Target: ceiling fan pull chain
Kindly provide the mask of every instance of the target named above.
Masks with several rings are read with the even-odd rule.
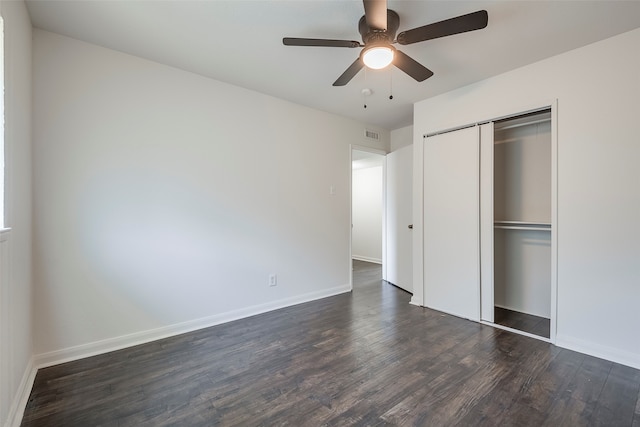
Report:
[[[389,100],[393,100],[393,70],[390,66],[389,68],[389,91],[390,95],[389,96]]]
[[[366,96],[371,93],[367,85],[367,75],[368,75],[367,71],[367,67],[365,67],[364,72],[365,88],[362,90],[363,104],[364,109],[368,108],[367,107],[366,100]]]

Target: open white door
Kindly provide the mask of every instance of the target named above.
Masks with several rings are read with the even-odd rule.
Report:
[[[480,161],[479,138],[479,127],[475,126],[426,138],[424,142],[424,196],[423,200],[424,230],[424,300],[427,307],[476,321],[480,321],[480,276],[479,253],[480,248],[479,227],[479,171]]]
[[[386,248],[387,252],[386,261],[386,280],[391,283],[409,292],[413,292],[412,249],[412,190],[413,146],[408,146],[387,154],[386,185],[386,219],[387,223],[386,232]]]

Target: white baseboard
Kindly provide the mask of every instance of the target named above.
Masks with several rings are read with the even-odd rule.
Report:
[[[640,354],[629,352],[622,350],[575,338],[560,334],[557,334],[556,339],[556,345],[560,347],[575,351],[621,364],[637,369],[640,369]]]
[[[32,356],[24,372],[20,383],[10,407],[5,425],[5,427],[19,427],[22,421],[24,411],[32,390],[37,370],[34,362],[34,358]]]
[[[352,259],[379,264],[382,264],[382,260],[377,258],[372,258],[364,256],[356,255],[352,255]]]
[[[418,300],[414,294],[411,299],[410,302],[411,305],[419,306],[422,307],[422,302]]]
[[[313,292],[268,303],[253,306],[167,326],[85,344],[45,353],[39,354],[34,357],[34,364],[38,369],[88,357],[154,341],[165,338],[213,326],[283,308],[344,293],[352,291],[349,284]]]

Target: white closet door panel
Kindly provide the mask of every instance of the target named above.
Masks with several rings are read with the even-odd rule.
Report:
[[[480,127],[480,241],[481,309],[481,320],[494,322],[494,125],[492,121]]]
[[[387,235],[386,245],[387,249],[387,276],[386,280],[409,292],[413,292],[412,263],[413,265],[412,230],[408,228],[412,221],[412,192],[413,146],[408,146],[387,154],[387,172],[386,176],[387,194],[387,212],[386,217],[387,225],[386,229]]]
[[[427,307],[477,321],[480,319],[479,234],[479,127],[473,127],[431,137],[425,139],[424,154],[424,281],[425,303]]]

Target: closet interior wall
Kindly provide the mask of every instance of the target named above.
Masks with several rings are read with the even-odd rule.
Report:
[[[537,114],[496,122],[494,134],[494,303],[496,307],[547,319],[551,318],[551,246],[552,208],[551,204],[552,150],[550,110]],[[500,323],[496,315],[496,323]],[[548,332],[543,334],[548,338]]]

